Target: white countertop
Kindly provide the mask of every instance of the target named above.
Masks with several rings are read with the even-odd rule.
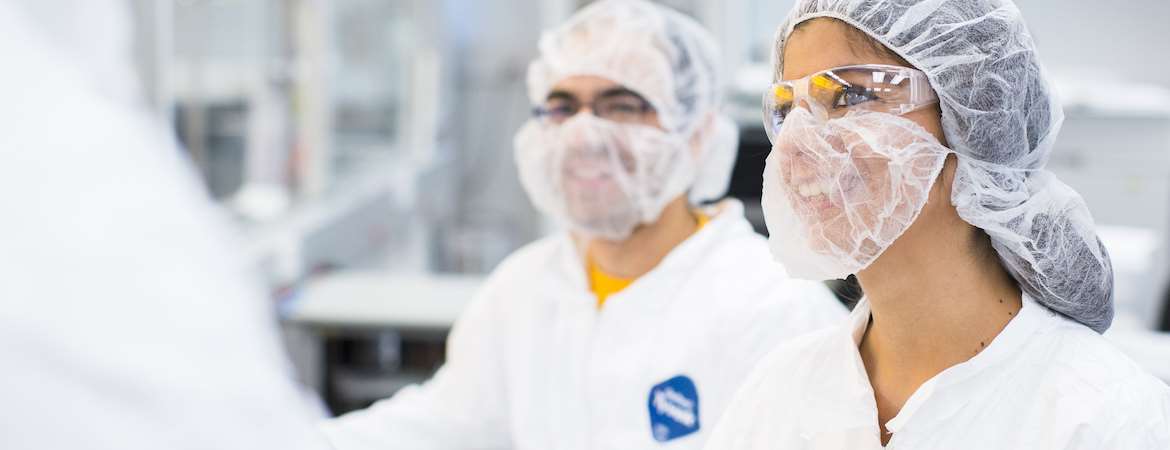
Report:
[[[396,274],[377,272],[344,272],[325,276],[310,282],[296,296],[282,314],[287,322],[317,327],[402,329],[444,331],[450,328],[479,289],[484,279],[480,276],[419,274]]]

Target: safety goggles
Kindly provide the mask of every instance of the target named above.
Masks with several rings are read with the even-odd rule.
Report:
[[[827,120],[844,116],[849,111],[862,110],[901,115],[935,104],[938,100],[925,73],[915,69],[900,66],[868,64],[845,66],[826,70],[798,79],[774,83],[763,96],[763,115],[764,127],[770,141],[774,141],[787,115],[793,108],[806,106],[809,111],[820,120]]]

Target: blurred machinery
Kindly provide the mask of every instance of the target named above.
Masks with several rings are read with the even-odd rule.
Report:
[[[429,1],[331,0],[132,0],[138,35],[136,53],[147,101],[173,128],[214,198],[238,221],[247,252],[283,312],[289,312],[299,286],[313,277],[333,271],[376,268],[389,271],[424,272],[431,267],[429,223],[418,211],[419,204],[452,203],[451,199],[424,195],[421,180],[439,166],[439,84],[457,75],[442,71],[445,40],[439,26],[441,6]],[[345,348],[353,343],[323,342],[307,338],[306,331],[289,328],[286,337],[294,361],[312,363],[322,347]],[[371,338],[380,353],[397,352],[398,335],[388,332]],[[297,364],[302,379],[312,384],[318,366]]]
[[[156,58],[155,92],[163,92],[162,111],[176,111],[177,128],[213,192],[241,222],[251,251],[279,300],[289,347],[302,380],[319,391],[334,412],[344,412],[392,394],[400,385],[427,377],[441,362],[446,329],[421,334],[393,320],[378,326],[316,326],[313,313],[350,309],[359,300],[415,292],[395,281],[400,276],[430,277],[433,273],[483,273],[540,232],[539,221],[520,186],[512,160],[511,138],[530,112],[524,89],[524,73],[544,21],[559,21],[575,6],[567,1],[513,0],[508,8],[462,0],[388,2],[373,0],[266,0],[259,2],[196,0],[171,4],[162,21],[190,22],[191,36],[180,36],[174,27],[175,51],[157,53],[185,55],[181,61]],[[332,283],[353,269],[384,274],[382,282],[365,282],[366,289],[314,290],[315,282]],[[249,53],[232,46],[236,40],[267,42]],[[517,10],[540,10],[541,22],[510,13]],[[402,304],[425,309],[425,298],[411,294]],[[324,299],[326,307],[306,310],[305,296]],[[438,274],[436,292],[459,283]],[[234,34],[235,38],[209,39],[208,34]]]
[[[148,103],[175,127],[177,136],[212,193],[240,223],[254,258],[274,288],[285,287],[322,268],[381,265],[395,246],[409,248],[407,238],[417,234],[408,212],[415,210],[417,179],[433,162],[434,145],[413,145],[435,135],[434,100],[439,51],[426,32],[427,2],[384,2],[372,0],[269,0],[247,1],[211,0],[133,0],[137,29],[137,57]],[[411,255],[395,247],[395,260],[426,264],[421,246]]]

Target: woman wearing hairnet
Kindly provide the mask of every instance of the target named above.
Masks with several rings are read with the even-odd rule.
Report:
[[[569,230],[524,247],[501,264],[451,332],[447,364],[426,384],[406,390],[365,410],[328,422],[324,428],[336,448],[466,449],[470,448],[569,449],[700,448],[727,401],[755,362],[779,340],[844,319],[844,309],[820,283],[787,279],[743,216],[742,205],[732,199],[701,209],[693,201],[717,198],[725,191],[734,157],[735,129],[720,113],[715,50],[708,33],[683,15],[646,1],[597,1],[542,37],[539,58],[530,67],[528,86],[536,113],[515,138],[515,155],[524,186],[538,208],[567,226]]]
[[[775,82],[765,95],[765,122],[774,143],[766,165],[763,205],[773,252],[798,277],[823,280],[856,273],[866,294],[847,323],[779,345],[746,381],[708,444],[711,449],[1086,449],[1170,449],[1170,390],[1115,350],[1101,336],[1112,317],[1112,273],[1108,257],[1095,236],[1091,217],[1079,196],[1044,169],[1063,116],[1044,76],[1032,40],[1015,5],[1006,0],[802,0],[780,28],[775,46]]]

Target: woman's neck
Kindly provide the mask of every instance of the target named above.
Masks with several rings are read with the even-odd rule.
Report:
[[[968,359],[990,343],[1021,308],[1021,295],[1017,284],[991,254],[985,254],[980,245],[987,244],[986,252],[993,252],[981,232],[970,226],[966,231],[970,234],[957,245],[936,245],[953,239],[902,239],[870,267],[857,275],[871,307],[872,321],[866,333],[867,340],[872,342],[879,358],[887,356],[906,361],[908,366],[936,373],[946,368]],[[931,245],[914,245],[916,240]]]
[[[631,279],[639,277],[650,271],[675,247],[688,238],[696,230],[697,220],[690,210],[685,196],[681,196],[666,206],[658,220],[653,223],[640,226],[626,239],[622,241],[591,240],[585,244],[585,255],[601,270],[612,276]]]
[[[997,261],[986,235],[965,223],[960,227],[937,227],[932,230],[909,230],[870,267],[857,274],[871,309],[871,320],[859,349],[875,393],[881,425],[894,417],[911,395],[925,382],[944,370],[969,359],[989,345],[1021,308],[1021,294],[1016,283]]]

